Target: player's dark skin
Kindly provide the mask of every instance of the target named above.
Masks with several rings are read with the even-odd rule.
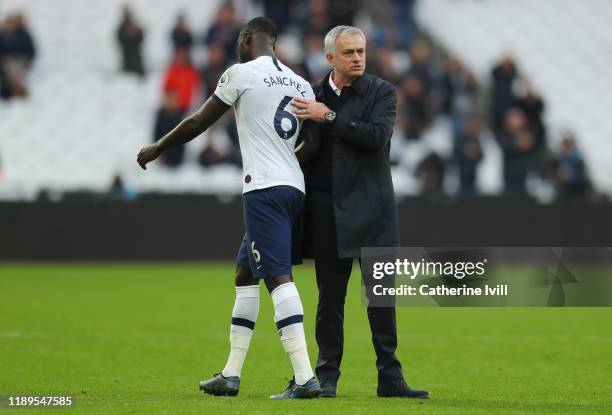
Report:
[[[148,163],[155,160],[167,149],[178,145],[186,144],[204,132],[220,118],[229,109],[220,105],[210,97],[195,113],[188,117],[169,133],[153,144],[142,148],[137,157],[137,162],[145,170]],[[275,39],[265,33],[260,32],[252,33],[246,28],[240,32],[237,44],[238,55],[241,63],[247,62],[262,56],[268,56],[275,57]],[[304,123],[298,141],[303,142],[296,150],[296,156],[302,166],[306,157],[310,156],[318,145],[314,143],[318,141],[318,131],[315,124]],[[242,286],[258,285],[259,280],[254,278],[250,269],[237,265],[235,279],[235,286]],[[265,285],[270,293],[280,285],[293,281],[292,275],[283,275],[265,279]]]

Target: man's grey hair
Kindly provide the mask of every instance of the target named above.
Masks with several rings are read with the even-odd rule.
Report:
[[[326,54],[335,55],[336,49],[336,42],[338,37],[346,35],[360,35],[363,39],[365,43],[366,40],[365,35],[359,28],[351,26],[341,25],[333,28],[329,31],[325,37],[324,41],[324,45]]]

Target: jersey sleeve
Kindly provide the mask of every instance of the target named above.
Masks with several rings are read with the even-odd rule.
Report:
[[[220,78],[212,98],[220,104],[224,106],[233,106],[240,97],[250,86],[251,73],[244,65],[236,64],[226,70]]]
[[[306,93],[306,94],[305,98],[311,100],[315,100],[316,97],[314,92],[310,84],[307,84]]]

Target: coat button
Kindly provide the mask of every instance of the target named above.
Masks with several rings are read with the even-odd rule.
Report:
[[[247,184],[251,182],[251,176],[249,175],[247,175],[244,180]]]

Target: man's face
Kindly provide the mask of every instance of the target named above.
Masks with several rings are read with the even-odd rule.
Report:
[[[328,54],[327,58],[335,71],[347,78],[355,79],[364,74],[366,62],[365,40],[358,34],[353,34],[349,35],[341,35],[336,40],[336,52],[334,55]]]

